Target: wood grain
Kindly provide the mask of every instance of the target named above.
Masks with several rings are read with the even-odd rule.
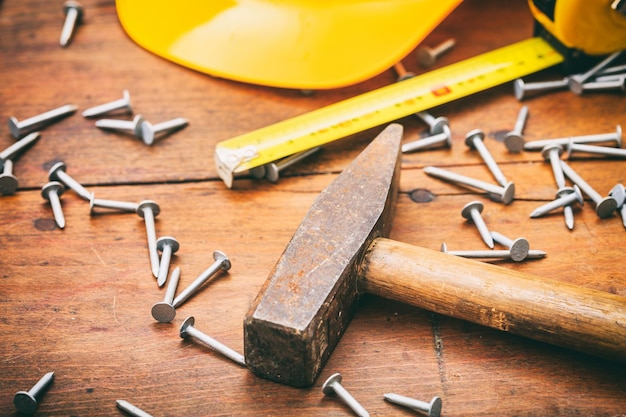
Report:
[[[237,180],[231,191],[218,179],[212,160],[216,142],[394,82],[395,74],[390,70],[362,83],[305,97],[300,92],[235,83],[194,72],[155,56],[133,43],[120,28],[113,0],[84,0],[85,18],[68,49],[57,46],[64,15],[59,2],[5,0],[0,3],[0,119],[26,118],[64,104],[77,104],[80,112],[42,130],[41,140],[15,161],[14,172],[20,181],[17,194],[0,198],[0,416],[16,416],[12,402],[15,392],[30,388],[44,373],[55,370],[56,380],[40,402],[37,416],[120,416],[114,401],[122,398],[156,416],[346,416],[351,412],[335,398],[323,397],[320,386],[331,373],[342,372],[345,386],[373,416],[417,415],[382,400],[384,392],[395,392],[428,401],[434,394],[443,397],[443,416],[620,416],[626,414],[626,368],[614,363],[376,297],[363,296],[356,315],[313,389],[295,389],[262,380],[203,346],[180,338],[177,330],[186,316],[195,315],[197,328],[238,351],[243,351],[242,318],[315,197],[383,128],[375,128],[325,146],[322,152],[287,170],[276,185],[248,178]],[[505,85],[431,110],[451,120],[453,148],[402,155],[401,191],[391,238],[433,250],[445,241],[450,249],[484,248],[474,226],[459,215],[463,205],[476,198],[484,203],[487,226],[512,238],[524,235],[533,247],[548,252],[546,259],[519,263],[497,262],[503,267],[626,297],[626,277],[623,266],[625,230],[618,216],[600,221],[590,200],[575,212],[575,230],[566,230],[561,213],[530,220],[531,210],[553,198],[556,189],[549,165],[536,153],[509,154],[502,143],[503,134],[512,129],[520,106],[509,85]],[[181,307],[171,325],[158,323],[150,316],[150,307],[165,295],[151,275],[143,220],[133,213],[89,215],[89,205],[68,190],[61,199],[68,226],[63,230],[55,229],[50,208],[39,194],[50,166],[61,159],[68,165],[68,173],[101,198],[126,201],[157,200],[162,210],[156,220],[157,236],[174,235],[182,244],[171,263],[182,268],[179,292],[212,262],[212,251],[219,248],[231,257],[233,268],[216,277]],[[466,0],[423,42],[431,46],[455,36],[458,45],[439,60],[438,67],[530,37],[533,23],[525,1]],[[525,131],[527,140],[614,131],[616,124],[626,125],[624,95],[611,93],[577,96],[566,91],[527,99],[530,115]],[[135,112],[154,123],[181,116],[191,121],[188,127],[147,147],[132,137],[99,130],[79,113],[84,109],[121,97],[122,89],[129,89]],[[517,185],[516,202],[505,207],[483,195],[424,175],[423,166],[433,165],[492,181],[480,158],[462,143],[466,132],[476,128],[485,130],[487,145],[505,173]],[[625,161],[588,158],[570,163],[602,195],[626,179]],[[406,142],[426,133],[427,127],[413,116],[402,119]],[[431,193],[432,201],[417,204],[410,197],[417,188]],[[14,142],[5,123],[0,126],[0,149]],[[421,73],[413,53],[402,61],[409,71]],[[528,78],[549,79],[562,75],[554,68]]]

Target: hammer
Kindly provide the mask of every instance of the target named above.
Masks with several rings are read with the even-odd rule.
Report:
[[[406,303],[427,310],[620,362],[626,362],[626,297],[546,279],[490,264],[486,264],[387,239],[390,231],[397,197],[400,171],[400,145],[403,129],[401,125],[391,123],[367,147],[316,199],[262,287],[244,320],[244,354],[247,366],[258,376],[295,387],[307,387],[313,384],[355,312],[359,294],[369,293]]]

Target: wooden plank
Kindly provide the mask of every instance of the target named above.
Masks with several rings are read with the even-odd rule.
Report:
[[[296,389],[262,380],[205,347],[178,337],[179,325],[192,314],[199,329],[236,350],[243,351],[242,320],[256,294],[316,195],[378,134],[379,127],[328,145],[322,152],[285,172],[278,184],[242,178],[228,191],[214,173],[212,148],[216,142],[396,81],[392,70],[357,85],[303,97],[300,92],[247,85],[209,77],[165,61],[136,46],[119,27],[114,2],[85,0],[86,18],[68,49],[57,46],[63,18],[60,4],[29,0],[2,2],[0,14],[0,118],[25,118],[69,102],[83,109],[120,97],[123,89],[129,89],[136,112],[155,122],[179,116],[189,118],[190,126],[148,147],[131,137],[100,131],[78,113],[43,130],[41,140],[16,161],[14,171],[21,184],[17,195],[0,197],[0,238],[0,416],[14,416],[13,394],[31,387],[45,372],[56,371],[56,380],[41,402],[37,415],[120,416],[114,400],[125,399],[156,416],[282,416],[351,415],[345,404],[322,395],[321,384],[331,373],[342,372],[345,386],[373,415],[416,415],[382,400],[383,393],[394,392],[428,401],[434,395],[442,396],[444,416],[622,415],[626,409],[626,373],[621,365],[459,321],[372,296],[363,296],[356,315],[316,384],[311,389]],[[512,127],[520,106],[507,85],[431,110],[450,119],[454,142],[452,148],[404,155],[400,198],[391,238],[437,250],[443,241],[452,249],[484,248],[474,226],[459,215],[462,205],[476,198],[484,203],[487,226],[510,237],[525,236],[533,247],[548,252],[546,259],[518,263],[497,262],[501,266],[625,296],[626,283],[622,265],[624,227],[618,217],[598,220],[589,201],[575,213],[576,229],[568,232],[560,214],[530,220],[531,210],[552,198],[555,188],[550,169],[538,153],[508,154],[500,140]],[[89,215],[89,205],[69,190],[61,198],[67,222],[65,230],[55,229],[50,208],[39,193],[52,163],[65,160],[69,173],[100,198],[127,201],[156,200],[162,209],[156,221],[157,234],[175,236],[182,245],[171,262],[182,270],[179,292],[212,262],[212,250],[223,250],[233,261],[232,270],[214,279],[182,306],[172,324],[159,324],[149,315],[152,304],[164,298],[151,275],[143,220],[134,213]],[[505,9],[495,0],[467,0],[423,42],[431,46],[455,36],[459,44],[437,63],[447,64],[529,37],[533,27],[525,0],[510,1]],[[531,115],[525,131],[527,139],[607,132],[624,123],[626,104],[621,94],[573,95],[566,91],[527,100]],[[490,201],[484,195],[428,177],[421,169],[430,164],[492,181],[484,163],[462,143],[465,133],[477,127],[487,132],[487,145],[517,188],[517,200],[508,206]],[[572,160],[571,165],[603,195],[626,176],[623,160]],[[426,133],[426,125],[412,116],[402,120],[408,141]],[[433,193],[433,202],[415,203],[409,194],[418,187]],[[5,124],[0,125],[0,149],[14,142]],[[413,55],[403,61],[409,71],[420,72]],[[559,75],[552,69],[532,78],[545,80]]]

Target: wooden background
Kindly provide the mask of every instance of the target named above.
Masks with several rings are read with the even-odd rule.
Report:
[[[324,397],[320,386],[331,373],[342,372],[345,387],[375,416],[416,414],[383,401],[382,394],[393,392],[428,401],[435,395],[442,396],[444,416],[626,416],[626,368],[621,365],[365,295],[357,314],[314,387],[300,390],[262,380],[199,344],[180,339],[178,329],[185,317],[195,315],[197,328],[242,353],[242,321],[251,302],[314,198],[382,128],[377,128],[328,145],[322,152],[286,172],[278,184],[241,178],[230,191],[216,175],[212,152],[217,142],[396,81],[392,70],[359,84],[306,97],[298,91],[253,86],[209,77],[160,59],[133,43],[120,28],[113,0],[83,0],[86,16],[68,49],[57,46],[63,18],[61,2],[7,0],[0,4],[0,119],[23,119],[65,104],[77,104],[80,112],[43,130],[39,142],[15,162],[14,171],[19,180],[19,192],[0,199],[0,416],[16,416],[12,403],[14,392],[29,389],[44,373],[55,370],[56,380],[41,402],[37,416],[120,416],[114,401],[123,398],[155,416],[343,416],[352,414],[338,399]],[[513,127],[521,103],[514,99],[510,83],[430,111],[450,118],[455,143],[451,149],[403,155],[402,188],[391,238],[434,249],[445,241],[450,249],[485,249],[474,227],[460,216],[461,206],[474,199],[484,201],[487,226],[512,238],[524,235],[534,248],[548,251],[545,259],[520,263],[498,262],[503,266],[625,296],[624,228],[618,216],[600,221],[590,201],[577,212],[575,230],[566,230],[561,214],[530,220],[531,210],[554,197],[555,187],[550,167],[538,153],[509,154],[500,140]],[[50,166],[64,160],[68,173],[101,198],[129,201],[153,199],[161,205],[156,224],[158,236],[173,235],[182,245],[172,262],[182,270],[179,292],[212,263],[211,253],[218,248],[231,256],[232,270],[216,278],[180,308],[172,324],[157,324],[150,315],[151,306],[165,295],[151,276],[143,220],[135,214],[103,214],[90,217],[88,204],[69,191],[61,197],[67,225],[64,231],[54,227],[50,206],[39,196]],[[455,36],[458,46],[438,61],[438,67],[532,36],[532,19],[525,1],[466,0],[423,42],[430,46]],[[526,100],[531,114],[524,132],[527,140],[614,131],[617,124],[626,125],[626,101],[621,93],[577,95],[564,91]],[[101,131],[79,114],[83,109],[121,97],[122,89],[129,89],[136,113],[154,122],[185,116],[191,125],[149,147],[132,137]],[[465,133],[477,127],[487,132],[486,144],[517,188],[516,201],[508,206],[489,201],[484,196],[425,176],[421,168],[431,164],[493,181],[477,154],[463,144]],[[570,163],[602,195],[626,179],[626,162],[591,158]],[[408,141],[426,133],[426,126],[414,116],[402,119]],[[414,189],[428,189],[435,197],[430,203],[414,203],[409,196]],[[4,121],[0,128],[0,149],[14,142]],[[552,79],[562,76],[555,69],[531,76],[528,80]],[[403,61],[408,70],[420,73],[414,53]]]

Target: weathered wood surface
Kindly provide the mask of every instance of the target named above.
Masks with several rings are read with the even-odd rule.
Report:
[[[299,92],[248,85],[208,77],[157,58],[131,42],[118,25],[114,1],[83,1],[87,16],[68,49],[57,46],[63,16],[60,3],[10,0],[0,3],[0,120],[12,116],[23,119],[66,103],[78,104],[79,110],[120,97],[123,89],[129,89],[136,112],[155,122],[179,116],[189,118],[190,126],[148,147],[128,136],[102,132],[78,113],[43,130],[41,140],[17,160],[13,169],[21,185],[16,195],[0,197],[0,416],[14,416],[13,394],[31,387],[45,372],[56,371],[56,380],[41,402],[37,416],[120,416],[114,400],[125,399],[156,416],[259,415],[352,415],[344,405],[321,394],[321,384],[331,373],[342,372],[345,386],[373,415],[416,415],[382,400],[383,393],[395,392],[425,400],[441,395],[444,416],[616,416],[626,414],[626,367],[620,365],[374,297],[364,296],[357,314],[314,388],[295,389],[262,380],[200,345],[179,338],[178,329],[185,317],[195,315],[197,328],[238,351],[243,351],[242,321],[247,309],[314,198],[380,129],[373,129],[327,146],[319,154],[289,170],[277,185],[249,179],[236,180],[234,190],[225,189],[213,166],[213,146],[219,141],[395,81],[392,70],[357,85],[304,97]],[[474,199],[484,201],[487,226],[510,237],[525,236],[533,247],[548,252],[546,259],[518,263],[498,262],[500,266],[626,296],[626,275],[623,268],[625,230],[618,216],[600,221],[590,201],[575,212],[576,228],[568,232],[560,214],[538,219],[527,217],[534,208],[553,198],[555,188],[550,168],[538,153],[508,154],[500,140],[512,128],[521,104],[513,96],[510,84],[431,110],[450,119],[455,142],[451,149],[403,155],[402,188],[391,238],[436,250],[444,240],[450,249],[484,249],[475,227],[460,216],[461,206]],[[233,269],[215,279],[180,308],[173,324],[159,324],[150,315],[150,307],[165,295],[151,276],[143,220],[133,213],[89,215],[89,205],[70,191],[61,197],[67,222],[65,230],[55,229],[49,205],[39,196],[50,166],[61,159],[67,163],[69,173],[100,198],[134,201],[153,199],[162,207],[156,222],[158,236],[172,235],[182,243],[172,262],[182,268],[180,291],[212,262],[211,252],[217,248],[232,257]],[[532,22],[525,1],[467,0],[424,41],[431,46],[455,36],[459,44],[437,64],[443,65],[526,38],[532,33]],[[609,132],[626,123],[626,102],[622,94],[574,95],[566,91],[527,100],[531,115],[525,131],[527,139]],[[517,188],[517,201],[506,207],[479,194],[426,176],[420,168],[432,164],[488,180],[492,179],[477,155],[462,144],[466,132],[479,127],[487,133],[486,143]],[[592,159],[571,161],[571,165],[602,194],[626,180],[626,162]],[[414,117],[403,118],[407,141],[425,133],[425,125]],[[436,197],[429,203],[413,203],[409,194],[416,189],[427,189]],[[5,124],[0,125],[0,149],[14,142]],[[403,61],[409,71],[420,72],[412,55]],[[559,76],[554,69],[532,77],[538,79]]]

